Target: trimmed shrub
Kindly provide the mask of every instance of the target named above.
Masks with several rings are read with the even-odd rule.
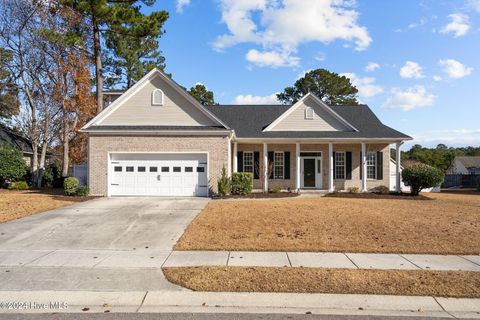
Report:
[[[45,187],[49,187],[58,188],[62,187],[63,183],[63,179],[61,175],[62,167],[61,168],[61,163],[57,162],[54,162],[46,167],[43,177],[42,182],[42,186]]]
[[[419,194],[421,190],[426,188],[437,187],[442,183],[444,179],[444,175],[441,170],[431,166],[422,163],[411,166],[403,169],[402,174],[402,180],[406,186],[410,186],[411,191],[411,195],[415,196]]]
[[[480,191],[480,177],[479,175],[476,179],[476,185],[477,191]]]
[[[12,182],[8,187],[9,190],[27,190],[29,187],[27,182],[25,181],[20,181],[16,182]]]
[[[88,196],[89,194],[89,187],[87,186],[81,186],[77,188],[76,193],[77,196]]]
[[[251,173],[243,172],[232,173],[231,189],[231,193],[234,194],[242,195],[246,195],[251,193],[253,188],[253,176]]]
[[[218,194],[222,196],[228,195],[231,191],[231,184],[230,179],[227,174],[225,167],[222,168],[221,176],[217,183],[218,190]]]
[[[281,188],[279,187],[275,187],[271,189],[270,192],[273,193],[279,193],[281,192]]]
[[[68,196],[73,196],[77,194],[77,191],[79,183],[78,179],[77,179],[74,177],[66,177],[64,181],[64,194]]]
[[[17,181],[21,179],[26,175],[27,171],[26,164],[24,160],[21,152],[17,149],[9,147],[4,148],[0,148],[0,185],[7,181]]]
[[[384,194],[389,194],[390,192],[390,191],[389,187],[382,185],[376,188],[377,193]]]
[[[355,187],[349,187],[347,190],[348,193],[354,194],[359,193],[360,189],[358,187],[354,186]]]

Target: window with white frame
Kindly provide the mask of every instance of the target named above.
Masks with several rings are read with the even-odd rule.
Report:
[[[152,93],[152,105],[163,105],[164,101],[164,96],[163,91],[159,89],[155,89]]]
[[[335,152],[335,179],[345,179],[346,158],[345,152]]]
[[[254,156],[253,152],[244,152],[243,155],[243,172],[248,172],[253,173],[254,171]]]
[[[310,120],[314,118],[314,112],[313,108],[309,107],[306,107],[305,110],[305,119],[309,119]]]
[[[377,169],[376,171],[377,156],[376,152],[367,152],[366,162],[367,170],[367,179],[376,179],[376,175]]]
[[[274,152],[274,169],[273,167],[274,173],[274,179],[284,179],[284,152]]]

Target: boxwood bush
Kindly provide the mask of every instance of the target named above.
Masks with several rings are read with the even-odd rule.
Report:
[[[232,173],[231,189],[231,193],[233,194],[244,195],[249,194],[252,192],[253,186],[253,176],[251,173],[243,172]]]
[[[82,186],[78,187],[75,194],[78,196],[88,196],[89,194],[89,187],[87,186]]]
[[[25,181],[19,181],[17,182],[13,182],[9,184],[8,189],[11,190],[27,190],[29,187],[27,182]]]
[[[65,195],[69,196],[73,196],[76,195],[79,182],[75,177],[68,177],[64,179],[64,191]]]
[[[415,196],[419,194],[422,189],[430,188],[439,186],[444,180],[444,175],[442,171],[434,167],[422,163],[411,166],[403,169],[402,174],[402,180],[406,186],[410,186],[411,191],[411,195]]]
[[[477,191],[480,191],[480,177],[479,175],[476,179],[476,187]]]
[[[21,152],[17,149],[9,147],[0,148],[0,186],[7,181],[17,181],[23,178],[27,172],[26,164],[24,160]]]

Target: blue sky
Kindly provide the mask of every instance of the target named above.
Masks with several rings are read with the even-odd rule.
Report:
[[[160,46],[166,58],[167,70],[179,84],[189,87],[198,82],[203,83],[215,93],[216,100],[223,104],[248,103],[276,103],[274,94],[291,85],[307,70],[322,68],[349,76],[360,90],[360,100],[369,105],[384,123],[414,137],[414,143],[431,146],[441,143],[453,146],[480,145],[480,105],[478,97],[480,90],[480,0],[429,1],[337,0],[172,0],[157,2],[151,10],[165,9],[171,13],[165,26],[166,34],[160,38]]]

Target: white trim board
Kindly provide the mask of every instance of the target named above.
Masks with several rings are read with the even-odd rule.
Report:
[[[326,104],[314,94],[310,92],[307,94],[294,104],[274,121],[262,131],[265,132],[271,131],[276,126],[296,109],[307,99],[311,97],[318,105],[324,109],[329,113],[337,120],[354,131],[359,132],[359,130],[357,129],[337,113]]]

